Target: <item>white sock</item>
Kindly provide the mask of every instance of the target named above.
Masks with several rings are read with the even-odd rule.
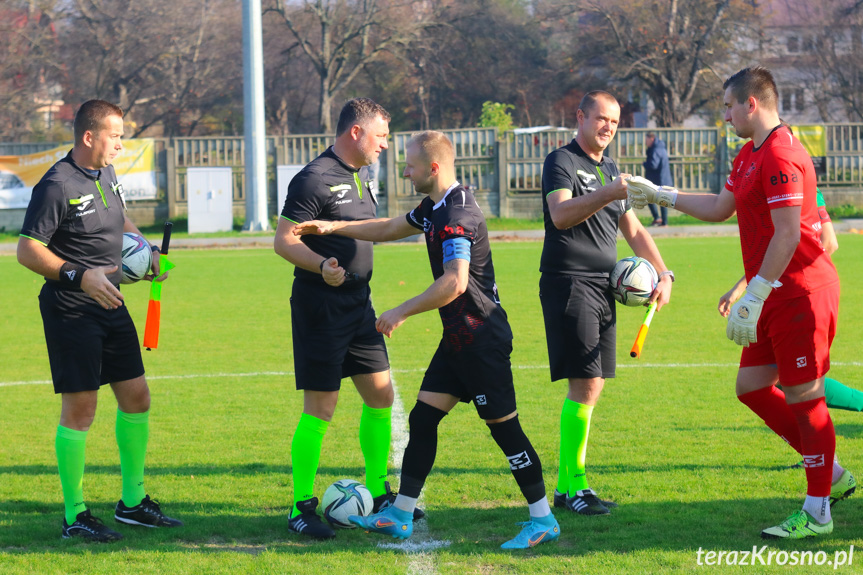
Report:
[[[395,499],[394,506],[398,509],[411,513],[412,513],[417,503],[417,498],[413,498],[398,494]]]
[[[551,511],[547,498],[544,497],[539,500],[535,502],[528,505],[529,510],[529,514],[531,517],[540,518],[548,516],[551,512]]]
[[[831,515],[829,497],[817,497],[807,495],[803,506],[803,510],[813,517],[819,524],[825,524],[831,521]]]
[[[841,477],[845,470],[840,464],[839,466],[838,458],[835,458],[833,464],[832,479],[832,483],[835,484]]]

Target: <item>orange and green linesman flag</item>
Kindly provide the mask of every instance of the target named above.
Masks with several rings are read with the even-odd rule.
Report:
[[[150,294],[144,335],[143,346],[149,350],[156,349],[158,346],[161,314],[161,303],[162,281],[157,281],[155,277],[151,284]],[[173,263],[169,261],[167,257],[169,249],[172,226],[172,222],[166,222],[165,225],[163,239],[159,257],[160,269],[160,277],[175,267]]]

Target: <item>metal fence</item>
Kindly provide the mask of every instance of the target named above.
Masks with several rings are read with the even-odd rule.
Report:
[[[543,161],[550,152],[568,143],[576,133],[570,129],[554,129],[527,133],[511,131],[501,135],[493,128],[442,130],[455,145],[457,179],[472,189],[486,215],[507,217],[538,217],[541,213],[540,189]],[[663,129],[620,129],[607,152],[624,172],[643,176],[642,164],[646,153],[645,136],[651,130],[666,143],[675,186],[685,191],[718,192],[723,184],[729,164],[729,151],[724,132],[721,128],[667,128]],[[186,213],[186,175],[189,167],[228,166],[232,168],[235,216],[243,216],[245,197],[244,141],[242,137],[207,137],[203,138],[155,138],[158,203],[167,205],[168,216],[175,217]],[[818,179],[822,187],[863,188],[863,124],[826,124],[826,174]],[[334,135],[306,134],[302,135],[272,136],[266,138],[268,213],[278,214],[276,171],[277,165],[305,165],[334,142]],[[417,200],[408,181],[402,178],[405,162],[405,147],[411,136],[410,132],[392,133],[389,149],[382,155],[379,173],[380,212],[394,217],[416,206]],[[63,144],[57,143],[0,143],[0,155],[20,155],[40,152]]]
[[[457,180],[467,186],[473,191],[481,207],[488,212],[497,214],[499,209],[498,188],[496,180],[496,150],[498,145],[495,128],[441,130],[453,141],[456,158],[455,166]],[[382,187],[388,198],[387,213],[392,216],[408,211],[417,205],[418,199],[412,189],[410,181],[402,177],[405,166],[405,148],[413,132],[397,132],[392,135],[392,142],[385,155],[386,170],[381,171],[387,176]]]
[[[863,124],[826,124],[826,143],[827,147],[826,168],[826,175],[819,179],[819,183],[826,185],[863,185]]]

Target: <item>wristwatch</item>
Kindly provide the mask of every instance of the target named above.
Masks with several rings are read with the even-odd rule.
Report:
[[[670,270],[665,270],[667,271],[661,272],[658,276],[658,280],[661,280],[665,275],[670,276],[672,282],[676,281],[675,280],[675,277],[674,272]]]

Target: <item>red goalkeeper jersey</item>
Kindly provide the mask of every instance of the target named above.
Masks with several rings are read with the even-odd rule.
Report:
[[[816,177],[811,159],[798,139],[794,137],[789,128],[781,126],[773,130],[762,145],[756,149],[751,141],[745,145],[735,159],[725,188],[734,194],[746,277],[749,281],[758,273],[774,231],[771,216],[771,209],[801,205],[800,242],[790,262],[779,280],[784,286],[775,290],[770,299],[782,299],[798,297],[821,289],[838,282],[838,275],[829,257],[824,251],[820,241],[821,223],[816,202]]]

